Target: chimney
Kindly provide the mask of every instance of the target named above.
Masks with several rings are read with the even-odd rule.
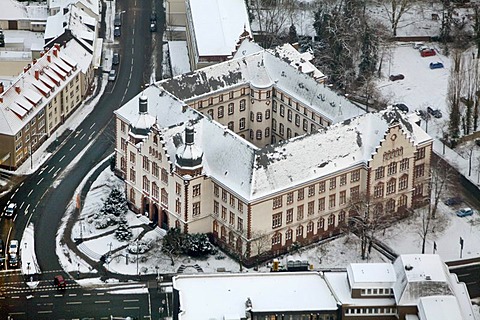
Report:
[[[15,86],[15,90],[19,95],[21,93],[21,89],[19,85],[17,85]]]
[[[40,71],[37,69],[35,69],[35,71],[34,75],[36,80],[39,80]]]
[[[54,46],[59,52],[61,47],[60,44],[56,43],[55,43]]]
[[[55,46],[53,49],[53,55],[57,57],[58,57],[58,54],[57,50],[58,50]]]
[[[185,144],[188,145],[193,145],[194,143],[194,130],[192,125],[190,124],[189,123],[186,127],[185,132]]]
[[[50,62],[51,62],[51,58],[50,53],[47,53],[47,61]]]
[[[43,57],[45,55],[45,51],[42,50],[40,53],[40,57]]]
[[[4,91],[4,87],[3,82],[0,82],[0,93],[1,95]]]
[[[32,64],[35,64],[37,61],[38,60],[34,58],[32,62]]]
[[[139,113],[142,114],[146,114],[148,111],[148,106],[147,104],[148,100],[146,96],[142,94],[139,99]]]

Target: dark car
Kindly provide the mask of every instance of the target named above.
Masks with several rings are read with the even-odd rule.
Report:
[[[59,289],[65,289],[66,287],[66,283],[62,275],[56,275],[54,278],[54,283],[58,290]]]
[[[439,62],[433,62],[429,64],[430,69],[437,69],[444,68],[444,67],[443,63]]]
[[[157,15],[155,11],[154,10],[151,14],[150,18],[150,22],[155,22],[156,24],[157,20]]]
[[[390,82],[391,81],[403,80],[405,78],[403,74],[397,74],[395,75],[390,75],[389,80],[390,78]]]
[[[402,103],[399,103],[397,104],[392,105],[401,111],[406,112],[410,111],[409,110],[409,109],[406,105]]]
[[[18,255],[16,254],[9,254],[8,257],[8,267],[11,268],[18,268],[19,266],[19,262]]]
[[[116,14],[115,17],[114,22],[114,26],[116,27],[120,27],[121,25],[121,16],[120,14]]]
[[[436,118],[442,118],[442,113],[439,109],[435,109],[437,110],[434,110],[432,115]]]
[[[446,199],[444,202],[445,205],[450,206],[458,205],[458,204],[462,203],[462,199],[459,197],[453,197]]]
[[[431,48],[425,48],[420,51],[421,57],[424,57],[435,56],[436,54],[435,50]]]
[[[120,60],[120,58],[119,53],[114,53],[112,59],[112,64],[114,65],[118,65]]]
[[[152,32],[156,32],[157,30],[157,26],[156,22],[151,22],[150,25],[150,31]]]
[[[114,36],[116,37],[120,37],[121,33],[121,31],[120,26],[119,28],[118,26],[114,28]]]

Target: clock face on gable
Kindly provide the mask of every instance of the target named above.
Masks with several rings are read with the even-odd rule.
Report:
[[[397,137],[397,135],[396,134],[392,134],[391,139],[393,141],[395,141]]]

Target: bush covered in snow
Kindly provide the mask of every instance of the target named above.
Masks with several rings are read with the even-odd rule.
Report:
[[[173,228],[168,230],[167,234],[164,237],[162,243],[162,250],[171,256],[175,255],[184,254],[195,257],[205,256],[211,254],[216,254],[217,252],[216,248],[210,243],[207,234],[185,234],[181,232],[178,228]]]
[[[126,241],[130,240],[133,236],[133,234],[131,230],[129,229],[127,225],[122,223],[122,224],[119,225],[115,231],[115,238],[120,241]]]
[[[148,251],[152,248],[152,243],[151,241],[139,240],[138,242],[136,241],[130,243],[127,249],[129,253],[134,254],[138,253],[137,252],[137,250],[139,254],[142,254]]]

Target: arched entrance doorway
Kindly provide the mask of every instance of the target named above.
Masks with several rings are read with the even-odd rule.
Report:
[[[160,227],[165,230],[167,230],[169,229],[169,225],[168,216],[165,210],[163,209],[162,208],[161,215],[161,223]]]
[[[149,214],[150,210],[149,212],[150,207],[148,199],[144,197],[142,200],[143,203],[142,208],[141,214],[144,215],[149,216]]]
[[[152,225],[155,226],[158,224],[159,214],[159,210],[157,205],[155,204],[154,203],[152,210],[152,214],[151,218],[152,222]]]

